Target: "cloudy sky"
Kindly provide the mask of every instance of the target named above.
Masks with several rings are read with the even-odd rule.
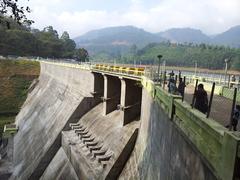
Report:
[[[240,0],[118,0],[47,0],[30,0],[28,3],[27,0],[19,0],[23,4],[27,3],[32,10],[32,13],[28,16],[35,21],[33,27],[41,29],[51,24],[60,33],[67,30],[72,38],[83,34],[90,30],[111,26],[117,26],[132,25],[146,30],[152,32],[159,32],[174,27],[190,27],[200,29],[207,34],[213,34],[220,33],[236,25],[240,25]]]

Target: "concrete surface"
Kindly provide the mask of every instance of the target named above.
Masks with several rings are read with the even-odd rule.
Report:
[[[41,63],[41,74],[39,78],[39,82],[33,91],[28,96],[28,97],[16,119],[16,123],[19,129],[14,138],[14,171],[11,179],[38,179],[46,168],[60,147],[61,143],[61,132],[68,122],[72,122],[75,120],[71,116],[75,113],[75,117],[80,117],[95,105],[99,100],[94,99],[91,94],[94,90],[94,77],[92,73],[88,71],[79,71],[79,69],[66,68],[64,67]],[[77,111],[79,109],[82,111]]]
[[[79,127],[75,126],[72,131],[64,131],[62,138],[62,146],[70,160],[80,180],[81,179],[116,179],[121,172],[134,146],[137,135],[137,130],[139,121],[134,121],[123,127],[120,117],[120,111],[114,111],[105,116],[101,114],[103,106],[103,103],[94,108],[81,118],[79,122]],[[83,129],[83,131],[80,131],[80,125]],[[92,149],[98,147],[102,147],[95,150]]]
[[[117,105],[121,104],[120,103],[121,91],[121,83],[119,78],[117,77],[105,75],[103,75],[104,79],[104,99],[103,114],[106,115],[111,112],[117,109]]]
[[[11,179],[82,179],[144,179],[156,180],[160,179],[201,180],[211,180],[216,179],[212,168],[187,137],[169,117],[169,112],[174,109],[166,110],[163,104],[155,101],[147,90],[152,90],[151,86],[143,89],[135,85],[135,81],[122,79],[88,71],[50,64],[41,63],[41,73],[38,84],[29,95],[16,120],[19,130],[14,139],[14,171]],[[132,112],[125,112],[117,110],[117,105],[121,103],[121,107],[127,107],[135,104],[141,100],[140,107]],[[103,94],[106,101],[100,104],[100,98]],[[141,106],[141,118],[135,118],[138,114]],[[123,122],[123,115],[128,119],[131,115],[135,115]]]
[[[78,180],[78,178],[70,162],[63,149],[61,147],[59,150],[41,177],[40,180],[61,180],[65,179],[70,180]]]
[[[174,179],[191,180],[216,179],[207,165],[204,161],[199,153],[190,142],[185,139],[187,139],[168,117],[159,104],[153,100],[149,93],[145,90],[143,90],[143,95],[141,117],[141,124],[135,148],[129,160],[121,174],[119,179],[164,179]]]
[[[142,87],[140,83],[136,81],[122,78],[121,81],[121,118],[123,122],[123,125],[125,125],[129,123],[137,117],[140,116],[141,108],[142,89]]]

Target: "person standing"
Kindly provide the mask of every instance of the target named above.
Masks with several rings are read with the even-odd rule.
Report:
[[[181,77],[179,79],[178,91],[183,98],[184,92],[185,86],[186,88],[185,81],[184,83]]]
[[[199,84],[198,87],[198,88],[195,93],[194,95],[195,97],[194,107],[200,111],[201,112],[205,114],[206,114],[206,113],[208,109],[208,98],[207,93],[204,89],[204,88],[203,84]]]

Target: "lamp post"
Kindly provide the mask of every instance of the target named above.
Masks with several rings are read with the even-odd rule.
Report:
[[[197,66],[197,61],[195,61],[195,78],[196,76],[197,72],[197,68],[198,64]]]
[[[229,59],[226,58],[225,61],[225,78],[224,83],[226,86],[226,81],[227,75],[228,65]]]
[[[162,56],[163,55],[159,55],[157,56],[158,58],[158,69],[157,74],[158,78],[157,78],[159,82],[160,77],[159,79],[160,69],[160,63]]]

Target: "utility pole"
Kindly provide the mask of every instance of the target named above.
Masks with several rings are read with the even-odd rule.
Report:
[[[160,72],[160,66],[162,55],[158,55],[157,58],[158,56],[158,68],[157,73],[158,79],[157,77],[159,83],[160,77],[159,78]]]

